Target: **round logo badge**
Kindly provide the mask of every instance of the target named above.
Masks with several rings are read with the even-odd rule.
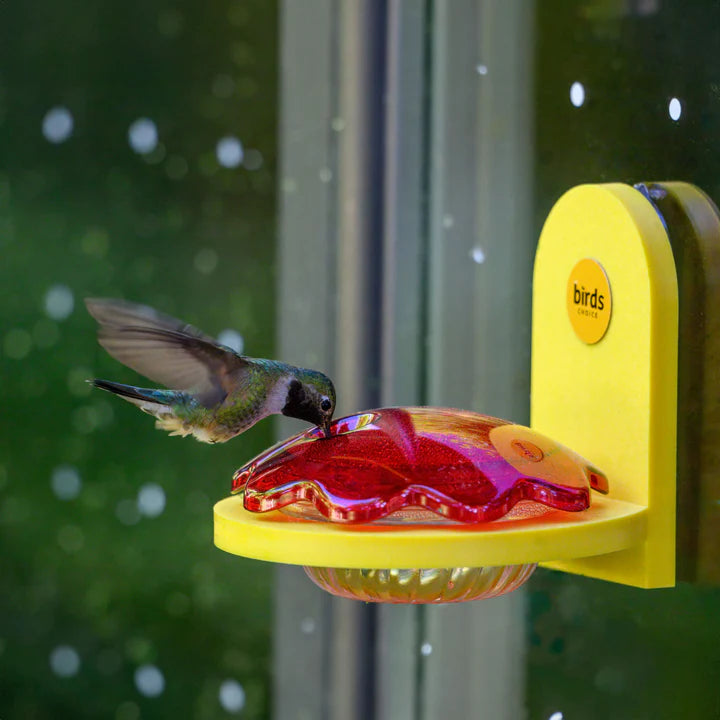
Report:
[[[597,261],[589,258],[585,258],[578,262],[572,270],[568,279],[566,296],[568,315],[575,332],[582,341],[588,344],[594,344],[601,340],[607,330],[611,316],[612,305],[610,285],[605,271]]]

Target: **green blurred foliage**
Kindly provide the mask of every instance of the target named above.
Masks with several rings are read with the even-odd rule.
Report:
[[[277,7],[266,0],[148,3],[137,0],[108,0],[103,3],[0,0],[0,653],[0,716],[5,720],[77,718],[215,718],[228,716],[218,700],[223,680],[236,680],[245,691],[244,719],[269,716],[270,570],[266,565],[226,555],[212,545],[212,504],[227,494],[234,469],[272,442],[272,425],[266,421],[227,445],[213,447],[156,432],[151,419],[116,398],[91,389],[83,380],[95,376],[135,383],[141,378],[108,357],[96,343],[94,323],[81,305],[84,296],[123,297],[153,305],[215,334],[229,327],[241,333],[248,355],[274,356],[274,241],[277,84]],[[148,156],[135,153],[128,142],[129,126],[143,116],[156,124],[160,143]],[[53,107],[65,107],[74,119],[71,136],[53,144],[43,136],[43,120]],[[62,501],[51,489],[53,471],[65,465],[76,469],[82,483],[78,496]],[[164,511],[154,518],[137,514],[137,493],[147,484],[160,485],[167,499]],[[144,664],[156,665],[164,675],[164,691],[157,697],[146,697],[136,688],[135,671]],[[219,139],[235,135],[246,148],[244,165],[221,168],[215,153]],[[51,671],[50,654],[59,646],[71,646],[80,658],[79,670],[68,678]],[[47,292],[57,286],[71,290],[75,308],[66,319],[48,317]]]
[[[567,188],[585,182],[684,180],[702,187],[717,203],[720,199],[717,135],[720,128],[720,64],[716,61],[720,38],[720,5],[716,2],[588,0],[575,3],[547,0],[537,4],[536,48],[535,183],[537,236],[552,205]],[[530,626],[528,668],[528,717],[547,718],[559,711],[566,718],[601,719],[720,718],[720,613],[720,589],[680,583],[675,589],[646,591],[539,569],[530,582]],[[575,81],[583,84],[586,98],[580,108],[571,105],[569,91]],[[676,122],[669,117],[669,101],[674,97],[681,101],[682,114]]]

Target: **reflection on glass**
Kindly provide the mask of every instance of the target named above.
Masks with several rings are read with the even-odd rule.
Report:
[[[55,675],[64,678],[72,677],[78,673],[81,663],[80,658],[76,650],[72,646],[62,645],[53,649],[49,660],[51,669]]]
[[[139,693],[147,697],[158,697],[164,692],[165,686],[165,681],[164,676],[160,669],[153,665],[143,665],[136,670],[134,677],[136,687]]]
[[[673,121],[677,121],[680,119],[682,112],[682,104],[678,98],[673,97],[670,101],[668,107],[668,112],[670,117]]]
[[[243,165],[245,169],[253,171],[262,167],[263,161],[262,154],[258,150],[250,148],[246,150],[244,154]]]
[[[216,153],[218,161],[223,167],[230,168],[234,168],[239,166],[243,159],[243,148],[241,142],[235,137],[229,136],[223,138],[218,141],[216,149]]]
[[[140,488],[137,499],[137,503],[139,514],[148,517],[156,517],[162,514],[165,508],[166,500],[165,490],[159,484],[153,483],[147,483]]]
[[[53,285],[46,293],[44,302],[46,314],[52,319],[57,320],[63,320],[70,316],[74,308],[74,296],[72,290],[65,285]]]
[[[48,111],[43,119],[42,126],[42,130],[43,134],[48,141],[55,144],[61,143],[68,139],[72,134],[74,122],[70,111],[64,107],[54,107]]]
[[[224,329],[217,335],[218,342],[230,348],[236,352],[242,354],[244,349],[244,340],[241,334],[232,329]]]
[[[151,119],[145,118],[140,118],[131,124],[128,133],[128,139],[131,147],[137,154],[147,154],[152,152],[158,144],[158,133],[156,125]]]
[[[576,81],[571,85],[570,92],[570,100],[573,106],[577,107],[581,107],[584,103],[585,99],[585,91],[584,87],[581,83]]]
[[[75,467],[71,466],[59,466],[53,470],[51,481],[53,491],[58,498],[62,500],[70,500],[75,498],[79,495],[82,485],[79,473]]]
[[[243,708],[245,704],[245,692],[242,686],[237,681],[228,679],[222,682],[219,692],[219,698],[220,704],[225,711],[231,713],[239,713]]]

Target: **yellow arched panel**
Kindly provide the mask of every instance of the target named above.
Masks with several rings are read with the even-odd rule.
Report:
[[[678,289],[673,257],[664,225],[652,204],[636,189],[620,184],[578,186],[565,194],[552,209],[543,229],[534,263],[531,426],[574,450],[608,474],[611,499],[647,506],[647,541],[632,549],[588,559],[547,563],[554,568],[643,587],[673,586],[675,579],[675,494],[678,310]],[[606,274],[612,298],[612,311],[606,331],[594,345],[583,341],[574,329],[570,313],[589,308],[595,287],[584,287],[585,307],[573,305],[567,292],[573,269],[585,258],[594,260]]]

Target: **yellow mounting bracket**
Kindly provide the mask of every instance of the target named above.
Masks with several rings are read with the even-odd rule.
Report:
[[[645,522],[644,540],[633,547],[590,557],[544,563],[548,567],[645,588],[675,585],[677,355],[678,351],[678,289],[674,260],[665,226],[651,202],[639,191],[625,184],[582,185],[567,192],[552,209],[542,232],[535,260],[533,296],[531,426],[579,453],[606,473],[610,484],[609,504],[617,503],[618,513],[626,511],[626,502],[639,507]]]

